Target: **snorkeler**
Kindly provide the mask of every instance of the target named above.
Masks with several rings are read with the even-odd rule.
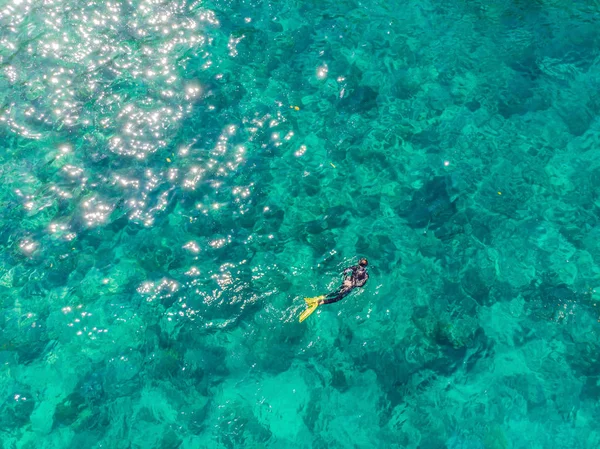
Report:
[[[329,304],[337,302],[345,297],[355,288],[364,286],[369,277],[366,268],[369,265],[367,259],[363,258],[359,260],[358,264],[345,269],[343,273],[344,276],[344,280],[341,286],[335,291],[328,294],[310,298],[304,298],[308,308],[303,311],[298,320],[302,322],[315,311],[318,306],[322,304]]]

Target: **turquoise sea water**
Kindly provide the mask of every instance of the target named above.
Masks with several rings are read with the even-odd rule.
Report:
[[[0,12],[0,448],[48,448],[418,448],[423,449],[600,448],[600,195],[600,3],[553,0],[427,1],[206,1],[2,0]],[[364,289],[336,304],[322,307],[303,324],[296,322],[305,297],[325,293],[340,284],[340,272],[360,256],[369,257],[371,278]]]

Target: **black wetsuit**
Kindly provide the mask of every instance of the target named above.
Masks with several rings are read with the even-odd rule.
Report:
[[[328,294],[321,304],[328,304],[337,302],[345,297],[355,288],[364,286],[369,278],[366,268],[360,265],[355,265],[344,270],[345,281],[336,291]],[[348,280],[352,283],[350,285],[346,285]]]

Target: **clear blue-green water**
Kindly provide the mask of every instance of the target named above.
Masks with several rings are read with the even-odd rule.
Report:
[[[571,449],[600,447],[600,306],[600,5],[594,1],[529,0],[453,1],[206,1],[2,0],[0,10],[0,448],[91,448],[270,448]],[[371,278],[364,289],[298,323],[304,297],[325,293],[340,284],[340,272],[359,257],[369,257]]]

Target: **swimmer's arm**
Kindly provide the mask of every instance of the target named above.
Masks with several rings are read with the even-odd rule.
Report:
[[[344,277],[348,276],[349,275],[354,273],[358,268],[358,266],[352,266],[347,268],[346,268],[343,273]]]
[[[359,287],[363,287],[367,282],[369,278],[369,277],[368,273],[365,273],[365,275],[363,279],[358,282],[357,282],[356,286]]]

